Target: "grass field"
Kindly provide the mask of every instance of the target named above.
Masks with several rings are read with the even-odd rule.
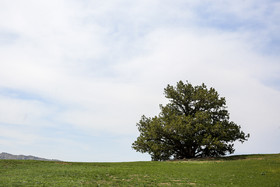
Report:
[[[43,161],[17,160],[0,160],[0,186],[263,186],[280,186],[280,154],[271,154],[269,155],[251,155],[237,156],[215,159],[198,159],[182,161],[150,162],[99,163],[81,163],[65,162]]]

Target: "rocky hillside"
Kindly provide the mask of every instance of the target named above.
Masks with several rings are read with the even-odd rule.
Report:
[[[0,159],[4,159],[17,160],[35,160],[50,161],[57,161],[59,160],[48,159],[37,157],[29,155],[28,156],[22,155],[15,155],[3,152],[1,153],[0,154]]]

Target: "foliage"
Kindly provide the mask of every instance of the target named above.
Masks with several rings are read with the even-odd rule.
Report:
[[[208,159],[196,159],[181,161],[153,162],[136,162],[114,163],[77,163],[65,162],[43,161],[17,160],[0,160],[0,186],[51,186],[55,187],[72,186],[255,186],[280,186],[280,155],[262,155],[238,156],[222,158]]]
[[[161,111],[159,115],[152,118],[150,118],[143,116],[137,125],[140,132],[140,135],[132,146],[135,150],[144,153],[146,152],[150,154],[153,160],[167,160],[171,158],[175,159],[179,159],[199,157],[215,157],[234,152],[233,142],[237,140],[243,142],[248,139],[249,134],[245,135],[240,126],[229,120],[229,114],[226,107],[226,101],[224,97],[220,97],[216,90],[213,88],[208,89],[205,84],[198,86],[192,86],[189,82],[184,83],[180,80],[175,87],[168,85],[164,90],[165,97],[171,101],[166,106],[160,105]]]

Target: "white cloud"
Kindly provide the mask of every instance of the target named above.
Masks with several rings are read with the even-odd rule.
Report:
[[[47,116],[52,115],[55,110],[55,108],[51,106],[49,106],[41,102],[40,102],[33,100],[26,100],[19,98],[13,98],[0,96],[0,104],[1,102],[0,110],[1,116],[0,114],[0,119],[1,123],[10,124],[15,124],[25,126],[39,126],[50,125],[45,119]]]
[[[243,126],[244,131],[252,133],[252,143],[242,145],[252,152],[262,152],[263,148],[252,146],[263,140],[262,132],[277,134],[265,143],[277,142],[279,118],[277,112],[280,101],[279,91],[268,82],[279,81],[279,55],[270,55],[261,51],[280,29],[275,25],[279,19],[278,2],[270,2],[263,7],[252,1],[225,2],[213,1],[209,4],[202,1],[177,1],[170,3],[166,1],[66,1],[43,2],[33,1],[0,1],[0,35],[4,36],[6,40],[0,40],[0,91],[7,89],[27,95],[32,99],[0,93],[0,124],[17,124],[26,127],[26,131],[36,136],[43,136],[39,141],[49,148],[56,146],[43,143],[52,136],[41,132],[46,128],[54,128],[51,133],[55,134],[56,128],[62,126],[69,129],[68,134],[74,135],[78,132],[85,133],[86,137],[95,136],[102,132],[116,135],[129,136],[129,141],[138,135],[135,125],[143,114],[150,116],[157,115],[159,111],[158,104],[167,102],[163,95],[163,88],[168,84],[174,84],[180,80],[188,80],[195,85],[204,82],[209,86],[216,88],[219,93],[227,99],[232,120]],[[62,148],[71,143],[77,149],[84,144],[83,151],[88,150],[93,153],[85,141],[75,139],[73,143],[66,134],[61,134],[61,140],[54,138]],[[120,141],[120,148],[129,149],[131,142]],[[31,142],[29,146],[42,152],[47,153]],[[249,23],[265,25],[265,29],[256,25],[253,30]],[[226,23],[228,17],[234,19],[235,23]],[[1,138],[2,146],[7,145],[6,138]],[[272,46],[268,46],[268,50],[276,49],[277,43]],[[31,126],[37,126],[37,130],[32,133]],[[229,29],[225,26],[240,28],[242,29]],[[70,152],[63,148],[65,155]],[[8,134],[11,141],[15,137]],[[96,156],[95,160],[103,160]],[[272,9],[269,15],[267,9]],[[121,155],[121,151],[115,155]]]

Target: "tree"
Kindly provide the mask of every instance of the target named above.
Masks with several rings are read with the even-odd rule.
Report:
[[[150,154],[152,159],[156,161],[160,160],[192,158],[199,157],[214,157],[226,155],[227,153],[232,154],[235,150],[233,147],[236,140],[243,142],[248,140],[249,134],[246,135],[241,129],[241,127],[229,120],[229,114],[227,110],[225,97],[220,97],[214,88],[208,89],[204,83],[199,86],[193,86],[188,82],[179,81],[175,87],[168,85],[164,90],[165,97],[170,101],[166,106],[160,105],[161,111],[159,115],[152,118],[147,117],[143,115],[141,119],[137,124],[140,135],[132,145],[132,148],[139,152]]]

